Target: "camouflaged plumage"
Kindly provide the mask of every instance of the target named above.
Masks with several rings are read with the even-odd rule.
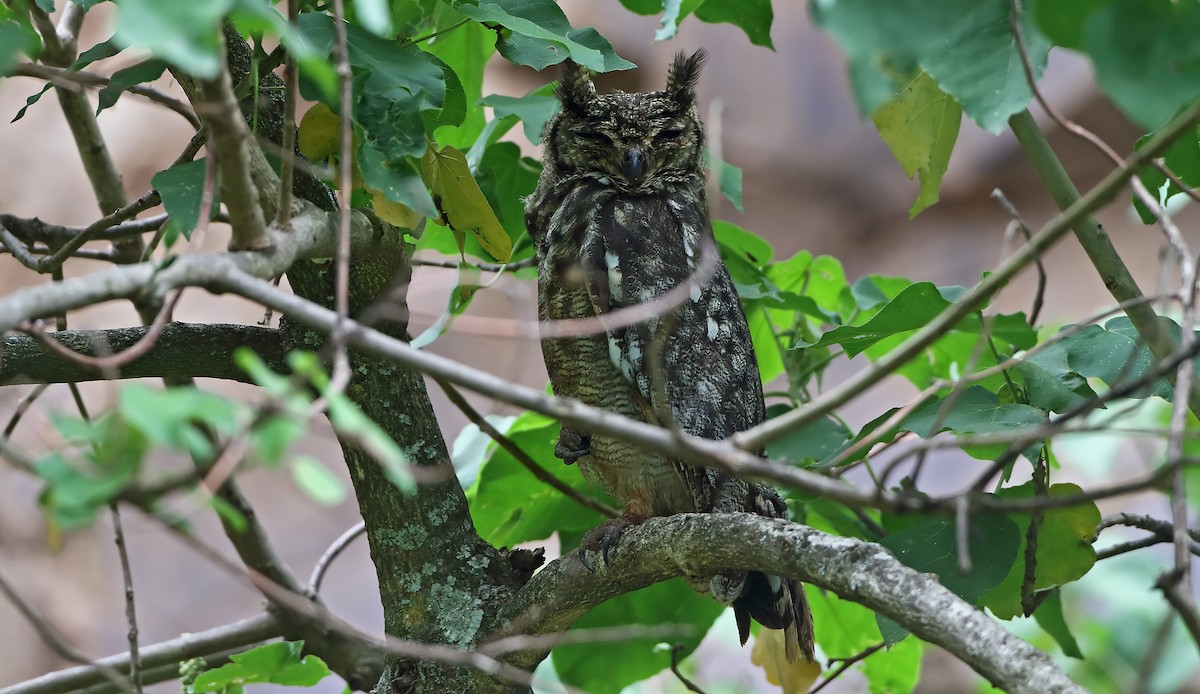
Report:
[[[705,194],[703,126],[696,111],[694,90],[703,54],[676,57],[663,92],[598,95],[585,69],[567,62],[557,92],[564,108],[546,125],[544,171],[526,207],[527,225],[536,242],[539,267],[539,314],[543,321],[596,317],[603,329],[584,337],[544,339],[543,351],[554,393],[638,419],[717,441],[762,422],[765,415],[760,376],[744,313],[732,282],[715,249]],[[620,523],[637,523],[650,516],[689,512],[748,512],[771,517],[787,517],[787,508],[774,489],[735,478],[711,468],[697,467],[602,436],[586,437],[564,428],[556,452],[568,463],[577,461],[585,477],[626,505]],[[691,579],[694,585],[734,608],[744,644],[752,617],[767,627],[785,630],[788,660],[813,656],[811,617],[801,587],[793,581],[736,570]],[[680,306],[665,312],[648,311],[637,324],[608,328],[603,319],[620,308],[635,307],[688,283],[690,293]],[[713,263],[707,283],[689,282],[703,261]]]

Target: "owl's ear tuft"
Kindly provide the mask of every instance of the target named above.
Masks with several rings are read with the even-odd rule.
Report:
[[[586,113],[588,104],[596,97],[595,87],[590,78],[589,70],[571,60],[567,60],[563,64],[560,79],[555,91],[564,108],[581,115]]]
[[[706,59],[707,55],[704,49],[699,49],[689,56],[681,52],[676,55],[668,72],[666,90],[667,95],[682,105],[690,105],[695,99],[695,88],[698,82],[701,68]]]

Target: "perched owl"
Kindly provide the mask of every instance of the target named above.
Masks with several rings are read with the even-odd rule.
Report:
[[[717,441],[764,420],[764,402],[760,376],[744,312],[727,271],[716,255],[705,194],[704,131],[696,109],[695,88],[704,54],[676,55],[663,92],[598,95],[585,68],[566,62],[557,91],[563,109],[546,124],[544,168],[537,188],[527,201],[526,222],[537,244],[540,318],[545,321],[594,317],[604,328],[585,337],[543,339],[543,351],[554,393],[635,418]],[[747,512],[786,518],[786,507],[775,490],[600,436],[588,437],[564,427],[555,451],[567,464],[578,463],[585,477],[626,505],[622,515],[587,534],[583,547],[608,553],[624,528],[653,516],[687,512]],[[743,645],[751,617],[768,628],[784,629],[787,658],[813,657],[812,622],[804,594],[796,582],[736,569],[691,579],[694,585],[734,608]],[[638,306],[688,282],[704,256],[718,265],[706,284],[693,283],[684,303],[666,311],[647,311],[644,319],[632,325],[604,324],[605,317],[621,308]]]

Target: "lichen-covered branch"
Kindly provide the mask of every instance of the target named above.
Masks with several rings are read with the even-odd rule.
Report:
[[[852,600],[892,619],[926,641],[946,649],[1002,690],[1018,694],[1084,692],[1050,660],[1048,655],[1005,629],[1000,623],[941,586],[934,575],[921,573],[902,564],[881,546],[851,538],[830,535],[802,525],[745,514],[684,514],[651,519],[625,533],[609,565],[596,561],[588,571],[574,553],[561,557],[536,574],[502,611],[508,625],[492,635],[498,637],[514,633],[548,633],[565,629],[590,608],[612,597],[674,576],[702,574],[728,567],[751,569],[802,580]],[[530,667],[545,657],[545,651],[529,651],[514,655],[511,660],[517,667]]]

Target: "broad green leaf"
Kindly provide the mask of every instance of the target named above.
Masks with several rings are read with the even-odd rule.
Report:
[[[122,0],[116,21],[116,39],[124,45],[147,49],[155,57],[161,58],[198,77],[209,78],[215,77],[221,65],[220,46],[220,26],[222,18],[233,8],[234,0],[212,0],[205,2],[194,2],[190,0]]]
[[[167,63],[161,60],[151,59],[117,71],[111,76],[108,84],[99,91],[97,114],[115,104],[121,94],[132,86],[158,79],[167,68]]]
[[[281,462],[288,448],[309,432],[302,412],[286,414],[277,414],[267,417],[256,423],[250,433],[250,442],[260,461],[269,466],[276,466]]]
[[[533,256],[534,246],[525,226],[524,213],[524,199],[534,191],[541,171],[540,163],[528,157],[522,157],[519,146],[510,142],[500,142],[488,147],[482,157],[476,178],[480,188],[497,214],[511,242],[512,250],[507,262],[515,262]],[[466,251],[477,257],[487,257],[472,236]]]
[[[438,217],[438,211],[422,178],[406,159],[390,161],[368,142],[362,142],[357,152],[357,160],[363,180],[367,187],[380,192],[388,200],[405,205],[424,217]]]
[[[433,138],[440,144],[453,146],[461,149],[469,147],[483,129],[485,122],[484,111],[476,106],[482,97],[482,88],[484,68],[495,51],[496,33],[474,22],[470,22],[465,25],[425,43],[422,47],[442,60],[447,66],[446,76],[448,91],[452,76],[462,89],[462,104],[465,111],[465,119],[459,124],[450,124],[437,128]]]
[[[723,257],[734,255],[744,258],[749,263],[755,266],[766,266],[770,264],[774,252],[769,242],[753,232],[744,229],[724,220],[714,220],[712,224],[714,235],[721,248]]]
[[[910,220],[926,208],[937,202],[940,183],[946,171],[959,129],[962,110],[958,103],[939,89],[937,83],[924,72],[920,72],[900,90],[896,96],[873,113],[872,118],[882,138],[909,177],[920,175],[920,191],[909,212]]]
[[[1066,622],[1063,610],[1061,595],[1061,589],[1052,589],[1034,612],[1034,616],[1039,625],[1054,638],[1061,648],[1064,654],[1071,658],[1083,659],[1083,655]]]
[[[159,193],[162,198],[164,207],[173,220],[178,223],[180,230],[188,240],[198,224],[202,208],[202,197],[207,161],[204,157],[191,162],[180,164],[155,174],[152,178],[152,185]],[[214,185],[211,192],[210,219],[219,213],[219,197],[218,186]]]
[[[1027,4],[1027,11],[1031,13],[1040,31],[1056,45],[1077,50],[1083,50],[1084,27],[1087,19],[1095,10],[1107,4],[1110,0],[1033,0]]]
[[[941,90],[960,103],[965,113],[983,128],[996,134],[1006,127],[1008,117],[1024,109],[1032,97],[1010,27],[1012,4],[1009,0],[981,0],[968,4],[957,0],[894,0],[886,3],[873,0],[813,0],[813,19],[833,36],[850,58],[851,79],[861,111],[871,115],[902,88],[904,79],[918,67],[934,79]],[[1041,74],[1050,45],[1037,30],[1027,12],[1021,15],[1022,34],[1035,76]]]
[[[742,189],[742,170],[716,157],[711,150],[705,150],[706,161],[712,175],[716,177],[719,189],[724,197],[728,199],[739,212],[744,212]]]
[[[1154,356],[1125,316],[1110,319],[1104,326],[1087,326],[1061,342],[1068,355],[1068,365],[1071,370],[1087,378],[1099,378],[1112,388],[1143,378],[1155,362]],[[1145,397],[1152,394],[1170,400],[1172,390],[1164,377],[1136,392],[1131,397]],[[1178,326],[1173,321],[1159,317],[1165,329],[1178,336]]]
[[[690,630],[689,634],[669,637],[669,643],[684,643],[683,656],[693,651],[724,607],[709,597],[695,592],[681,579],[677,578],[615,597],[590,610],[572,625],[573,629],[602,628],[640,625],[645,626],[677,625]],[[636,637],[610,643],[584,643],[558,646],[551,651],[555,669],[562,681],[590,694],[617,694],[627,686],[651,676],[669,667],[671,663],[670,649],[656,648],[665,638],[640,639]]]
[[[597,72],[630,69],[635,65],[617,56],[610,43],[592,28],[574,29],[554,0],[454,0],[450,3],[465,15],[482,24],[497,24],[511,31],[497,43],[497,48],[502,55],[516,64],[527,65],[539,70],[568,58]]]
[[[772,458],[782,458],[793,464],[802,464],[814,461],[819,461],[836,452],[851,438],[852,434],[842,422],[829,417],[823,417],[797,430],[791,431],[766,446],[766,454]],[[769,412],[769,416],[777,416],[789,408],[784,407],[781,411]]]
[[[1173,2],[1169,0],[1113,0],[1091,13],[1085,24],[1083,47],[1092,60],[1100,86],[1127,115],[1144,127],[1157,128],[1178,111],[1200,97],[1200,46],[1193,40],[1200,30],[1200,6],[1192,2]]]
[[[1037,536],[1035,590],[1039,591],[1059,587],[1080,578],[1089,571],[1095,562],[1095,552],[1091,545],[1101,514],[1094,503],[1085,503],[1080,505],[1046,509]],[[1013,513],[1009,516],[1019,525],[1021,550],[1004,580],[979,601],[1001,619],[1010,619],[1022,613],[1020,591],[1025,574],[1024,547],[1030,520],[1030,513]],[[1000,490],[999,497],[1007,499],[1030,499],[1034,493],[1033,482]],[[1082,488],[1070,483],[1052,484],[1049,489],[1050,496],[1072,496],[1082,493]]]
[[[18,62],[19,56],[23,55],[31,59],[36,59],[41,52],[41,39],[30,23],[26,12],[0,4],[0,75],[6,75],[12,67]]]
[[[1015,403],[1001,403],[997,395],[980,386],[972,386],[944,399],[934,399],[918,408],[899,425],[901,429],[910,431],[924,438],[930,438],[941,431],[951,431],[961,434],[1016,434],[1026,430],[1032,430],[1047,423],[1047,413],[1032,406]],[[965,450],[974,457],[991,460],[1003,454],[1008,448],[1007,443],[983,446],[971,446]]]
[[[932,283],[919,282],[909,286],[866,322],[860,325],[838,327],[826,332],[814,346],[841,345],[848,355],[855,356],[883,339],[904,333],[909,333],[924,327],[962,295],[964,291],[961,287],[935,287]],[[1024,320],[1020,314],[989,317],[988,333],[994,340],[1020,348],[1030,348],[1036,340],[1036,333]],[[977,315],[970,315],[956,325],[955,330],[979,334],[983,327]]]
[[[326,506],[338,506],[347,498],[347,491],[341,479],[330,471],[322,462],[310,456],[300,455],[292,459],[290,467],[293,479],[298,487],[313,500],[319,504]]]
[[[1018,362],[1015,369],[1024,380],[1029,404],[1046,411],[1061,413],[1097,397],[1095,393],[1088,385],[1083,376],[1071,370],[1068,364],[1068,351],[1062,343],[1055,343]]]
[[[814,637],[823,654],[829,658],[849,658],[878,643],[881,638],[873,611],[854,602],[840,598],[836,594],[808,585],[803,585],[815,623],[822,626],[814,629]]]
[[[439,147],[430,142],[422,161],[422,168],[436,205],[448,226],[458,234],[470,232],[487,252],[498,261],[506,262],[511,255],[512,248],[510,238],[471,174],[463,153],[452,147]]]
[[[314,162],[323,162],[340,151],[340,119],[325,103],[316,103],[305,112],[299,123],[297,139],[300,152],[308,160]]]
[[[482,100],[482,105],[492,107],[497,119],[512,115],[521,120],[526,136],[532,144],[540,144],[542,132],[545,124],[560,108],[560,102],[543,87],[523,97],[512,97],[496,94],[490,95]]]
[[[471,516],[481,537],[495,546],[511,546],[524,542],[544,539],[556,532],[582,532],[600,524],[605,519],[601,514],[586,508],[539,480],[506,451],[496,446],[480,470],[477,480],[468,493]],[[575,466],[568,466],[554,456],[553,450],[559,433],[559,423],[544,416],[526,412],[518,417],[505,434],[547,473],[569,486],[595,498],[604,498],[599,489],[588,484]]]
[[[286,686],[311,687],[332,674],[324,662],[315,655],[303,655],[303,641],[269,643],[230,657],[231,663],[202,673],[195,679],[191,690],[197,693],[218,692],[228,692],[245,684],[270,683]]]
[[[939,583],[966,601],[973,604],[1003,581],[1019,557],[1017,551],[1021,544],[1020,528],[1017,523],[1003,514],[987,513],[971,517],[967,538],[968,553],[971,561],[971,570],[968,574],[961,571],[958,562],[957,523],[951,519],[923,517],[903,530],[886,535],[879,543],[888,549],[904,564],[920,572],[937,574]],[[895,632],[890,639],[885,632],[885,639],[892,643],[897,641]]]
[[[753,44],[773,48],[770,33],[773,17],[773,13],[770,0],[706,0],[695,9],[695,16],[702,21],[710,23],[730,23],[742,29]]]

